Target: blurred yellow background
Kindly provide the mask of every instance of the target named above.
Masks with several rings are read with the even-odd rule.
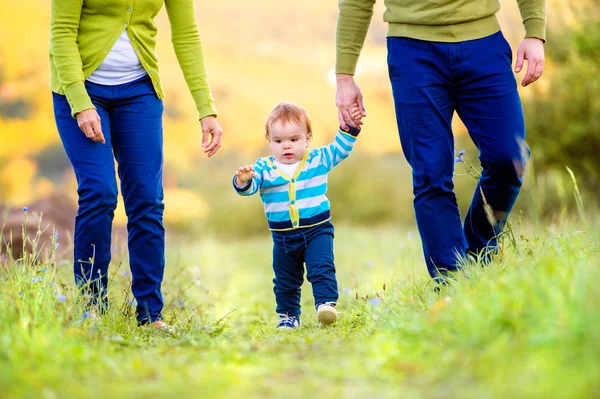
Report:
[[[232,194],[228,177],[240,162],[249,163],[268,151],[262,130],[266,116],[275,103],[286,99],[304,106],[311,116],[315,133],[314,145],[323,145],[332,138],[337,127],[337,111],[335,105],[335,37],[337,1],[307,0],[300,2],[285,2],[270,0],[255,2],[234,0],[219,2],[196,1],[196,14],[207,57],[209,77],[224,133],[223,147],[213,160],[206,160],[201,149],[201,133],[194,106],[171,46],[169,26],[164,7],[159,16],[158,54],[165,93],[165,155],[166,221],[185,225],[187,221],[206,220],[220,203],[210,197],[223,199]],[[0,203],[21,207],[58,189],[76,199],[74,176],[60,143],[54,122],[49,84],[49,67],[48,56],[50,0],[0,1]],[[386,27],[382,20],[384,2],[379,0],[355,78],[364,94],[368,117],[356,152],[368,156],[393,153],[398,172],[407,183],[403,190],[410,192],[410,173],[401,156],[389,81],[387,75],[385,39]],[[548,24],[558,31],[577,29],[580,14],[594,1],[548,0]],[[503,0],[499,16],[503,30],[515,53],[524,32],[515,0]],[[548,59],[544,78],[535,87],[522,90],[523,97],[545,94],[555,72],[555,65]],[[457,117],[454,131],[459,135],[465,132]],[[125,219],[121,205],[116,218],[121,224]],[[247,211],[260,212],[260,208],[253,204]],[[217,196],[216,191],[227,193]]]

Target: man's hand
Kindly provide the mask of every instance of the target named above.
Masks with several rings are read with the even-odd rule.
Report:
[[[207,153],[208,157],[210,157],[216,153],[221,146],[221,143],[223,131],[219,124],[214,116],[208,116],[201,119],[201,125],[203,134],[202,137],[202,146],[204,149],[204,153]],[[207,141],[210,135],[210,142]]]
[[[245,165],[239,167],[235,174],[236,176],[236,182],[235,180],[236,185],[240,187],[244,187],[251,179],[258,176],[254,169],[252,165]]]
[[[352,75],[340,74],[336,75],[337,84],[336,105],[338,108],[338,114],[340,126],[348,128],[349,126],[357,128],[363,123],[360,118],[356,119],[352,114],[352,109],[356,107],[359,109],[361,118],[366,116],[366,112],[363,103],[363,98],[360,89],[355,83]]]
[[[540,78],[543,72],[545,59],[544,56],[544,44],[542,40],[537,38],[525,38],[522,42],[518,49],[515,68],[515,72],[519,72],[523,69],[524,60],[527,60],[527,71],[521,83],[522,86],[526,86],[534,82]]]
[[[101,121],[96,109],[88,109],[78,113],[75,115],[77,120],[78,126],[86,136],[86,137],[95,142],[105,143],[105,139],[102,132]]]

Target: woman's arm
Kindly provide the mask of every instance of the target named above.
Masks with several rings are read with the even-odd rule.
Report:
[[[194,100],[201,120],[207,116],[216,116],[217,112],[212,97],[210,87],[208,81],[204,58],[204,51],[195,17],[194,0],[165,0],[166,8],[171,26],[172,36],[172,41],[176,55],[185,79]]]
[[[222,130],[215,118],[217,113],[208,81],[204,59],[204,52],[195,18],[194,0],[165,0],[167,12],[171,26],[172,36],[172,41],[177,58],[184,75],[186,82],[194,100],[198,111],[203,133],[202,144],[205,153],[210,157],[216,153],[221,146]],[[208,140],[210,135],[210,143]]]
[[[52,0],[51,11],[51,23],[50,50],[59,79],[64,89],[66,97],[71,107],[73,116],[82,111],[95,108],[85,88],[82,63],[77,42],[78,32],[83,0]]]

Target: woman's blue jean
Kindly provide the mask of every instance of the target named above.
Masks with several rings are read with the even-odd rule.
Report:
[[[117,204],[117,180],[115,174],[115,158],[118,165],[118,171],[127,219],[128,243],[132,281],[132,290],[137,302],[137,315],[139,323],[143,324],[160,319],[163,306],[161,287],[165,265],[163,213],[164,209],[162,180],[163,158],[162,100],[158,98],[148,76],[133,82],[115,86],[106,86],[86,82],[86,88],[99,114],[106,143],[93,142],[85,136],[72,116],[68,102],[64,96],[53,93],[54,111],[58,131],[68,157],[74,169],[78,185],[79,206],[75,221],[74,242],[74,271],[76,284],[89,295],[92,305],[107,306],[108,267],[111,260],[111,235],[114,212]]]
[[[497,247],[497,236],[504,225],[522,186],[522,175],[529,152],[524,142],[525,132],[522,108],[511,66],[512,52],[501,32],[481,39],[455,43],[432,42],[400,37],[388,37],[388,62],[399,131],[403,151],[413,171],[414,206],[428,271],[434,279],[456,270],[462,258],[468,253],[483,254]],[[451,122],[455,110],[467,128],[470,136],[479,150],[482,172],[463,226],[454,192],[453,175],[455,163],[454,141]]]

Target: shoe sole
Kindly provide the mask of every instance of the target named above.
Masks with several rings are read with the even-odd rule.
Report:
[[[318,321],[323,325],[330,325],[334,323],[338,316],[338,313],[333,309],[324,309],[318,313]]]

